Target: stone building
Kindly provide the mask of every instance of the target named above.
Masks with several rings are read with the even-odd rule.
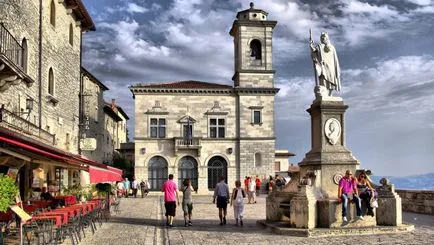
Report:
[[[115,103],[114,98],[110,104],[104,100],[104,92],[109,90],[106,86],[88,71],[83,67],[81,68],[84,91],[82,98],[83,110],[83,120],[84,128],[82,131],[82,138],[96,139],[96,149],[88,151],[89,150],[81,151],[83,155],[90,159],[98,162],[111,163],[114,152],[121,148],[121,144],[127,142],[127,121],[129,118],[121,107]]]
[[[27,198],[28,186],[37,187],[48,186],[57,192],[61,187],[81,182],[81,174],[87,171],[90,165],[107,169],[105,165],[82,158],[79,154],[79,131],[81,110],[79,100],[81,88],[81,46],[83,33],[95,30],[94,24],[81,0],[9,0],[11,1],[0,1],[0,154],[0,172],[3,173],[19,169],[21,198]]]
[[[105,113],[103,108],[105,107],[104,95],[104,91],[110,90],[105,85],[84,68],[82,66],[81,71],[82,75],[83,91],[82,101],[83,109],[83,121],[84,127],[81,133],[82,138],[92,138],[96,140],[96,149],[91,151],[83,150],[81,153],[89,159],[99,162],[103,162],[105,159],[104,145],[108,145],[105,138],[106,131],[105,126]]]
[[[100,150],[103,154],[103,162],[107,163],[111,163],[113,158],[113,154],[120,148],[121,144],[127,142],[127,121],[129,118],[122,108],[116,104],[114,99],[112,99],[111,103],[105,102],[103,107],[104,115],[104,122],[103,120],[104,132],[102,141],[102,147]]]
[[[130,87],[135,100],[135,175],[139,178],[149,179],[152,189],[158,190],[169,173],[173,173],[179,181],[187,177],[192,179],[193,186],[199,193],[206,193],[214,188],[220,176],[224,176],[230,185],[247,175],[259,175],[264,176],[273,175],[275,171],[275,135],[274,108],[275,94],[279,91],[274,86],[274,71],[272,67],[272,32],[277,22],[268,20],[266,12],[252,7],[238,13],[229,34],[234,38],[235,52],[233,86],[197,81],[184,81],[159,84],[138,84]]]

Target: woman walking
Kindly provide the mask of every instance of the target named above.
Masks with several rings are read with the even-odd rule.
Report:
[[[184,216],[185,226],[192,226],[192,222],[191,221],[193,206],[192,197],[192,193],[194,190],[191,184],[190,178],[189,180],[188,178],[183,181],[183,185],[182,192],[183,192],[182,207],[184,212]],[[187,219],[188,217],[188,221],[187,223]]]
[[[241,188],[241,183],[238,179],[235,183],[236,188],[233,189],[231,199],[230,205],[232,206],[233,204],[234,212],[234,217],[236,222],[236,226],[240,225],[243,226],[243,222],[242,217],[243,219],[244,203],[245,193],[244,189]]]

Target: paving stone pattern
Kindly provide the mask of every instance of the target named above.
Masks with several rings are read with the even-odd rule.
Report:
[[[218,217],[218,210],[212,202],[212,196],[194,196],[193,227],[184,227],[182,209],[178,207],[173,229],[165,227],[164,208],[161,194],[153,193],[145,198],[132,198],[122,199],[120,207],[121,212],[114,216],[92,236],[87,230],[87,236],[80,244],[87,245],[102,244],[106,245],[135,244],[249,244],[355,244],[434,244],[434,216],[407,213],[403,214],[404,220],[416,224],[415,232],[408,233],[368,236],[369,235],[357,236],[312,238],[292,237],[272,234],[256,226],[256,220],[265,219],[265,196],[259,196],[257,204],[245,204],[245,212],[244,227],[234,226],[233,209],[228,207],[228,224],[220,227]]]

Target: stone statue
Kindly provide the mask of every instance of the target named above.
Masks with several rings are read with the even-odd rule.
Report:
[[[340,78],[340,68],[336,51],[334,46],[332,45],[326,32],[321,33],[320,43],[316,44],[312,39],[312,33],[310,30],[310,45],[312,53],[312,59],[314,64],[314,68],[316,81],[316,94],[320,94],[322,96],[331,96],[333,90],[340,91],[341,87]]]

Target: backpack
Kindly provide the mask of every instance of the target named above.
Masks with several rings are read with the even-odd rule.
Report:
[[[237,188],[235,195],[235,203],[238,204],[242,204],[244,201],[245,194],[243,189],[241,189],[241,193],[240,191],[239,193]]]

